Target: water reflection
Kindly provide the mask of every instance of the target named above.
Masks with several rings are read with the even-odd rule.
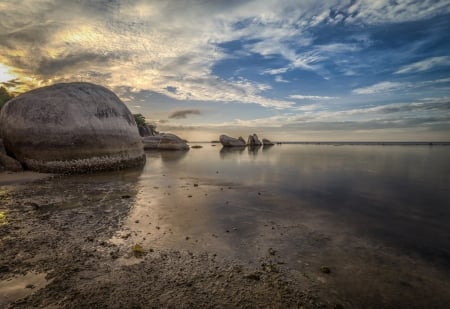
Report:
[[[148,158],[152,159],[156,159],[160,158],[163,161],[178,161],[184,158],[188,152],[188,151],[168,150],[146,150],[146,154]]]
[[[246,147],[247,146],[241,146],[243,147],[237,146],[235,147],[222,147],[220,151],[220,155],[221,159],[231,158],[237,155],[241,155],[244,151]]]
[[[149,159],[138,185],[140,189],[134,209],[130,215],[129,223],[143,233],[152,233],[145,238],[154,245],[184,248],[229,248],[237,254],[250,255],[255,250],[251,243],[267,243],[260,238],[270,221],[278,220],[307,223],[309,215],[316,218],[323,217],[336,223],[332,224],[354,229],[355,234],[374,239],[408,252],[413,252],[440,263],[448,263],[450,257],[448,240],[450,213],[447,203],[450,198],[448,190],[450,178],[449,147],[346,146],[336,147],[330,145],[284,145],[267,151],[232,147],[221,149],[219,158],[214,147],[204,148],[200,151],[184,153],[180,158],[173,160],[184,164],[171,165],[160,155]],[[295,246],[296,237],[293,235],[291,245]]]
[[[258,146],[248,146],[248,154],[251,156],[255,156],[257,155],[259,151],[262,147],[261,145],[256,145]]]

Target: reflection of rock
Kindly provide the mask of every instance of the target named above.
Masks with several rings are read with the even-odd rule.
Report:
[[[265,138],[263,138],[262,141],[263,145],[266,146],[272,146],[275,144],[269,140]]]
[[[261,145],[255,145],[251,146],[248,146],[248,153],[251,155],[257,155],[259,150],[261,147]]]
[[[143,143],[144,145],[144,149],[148,149],[171,150],[188,150],[189,146],[187,145],[186,141],[173,134],[167,133],[161,133],[163,134],[158,134],[154,136],[147,136],[142,138]]]
[[[5,147],[4,147],[2,139],[0,139],[0,171],[6,170],[15,172],[18,171],[22,171],[23,169],[21,163],[16,160],[12,158],[7,155]]]
[[[247,144],[250,146],[258,146],[262,145],[261,141],[259,140],[257,135],[255,134],[251,135],[249,135]]]
[[[241,137],[238,138],[238,139],[225,135],[221,135],[219,139],[221,144],[225,147],[241,147],[246,145],[245,140]]]
[[[226,146],[222,147],[220,151],[220,155],[222,159],[226,157],[238,154],[240,154],[244,151],[246,147],[245,146],[241,146],[225,147]]]
[[[88,83],[62,83],[29,91],[9,101],[2,109],[0,113],[0,134],[3,138],[6,149],[16,158],[29,169],[45,172],[84,172],[115,169],[141,165],[146,161],[137,127],[132,115],[123,102],[111,91],[103,87]]]
[[[178,161],[185,157],[188,152],[186,151],[166,151],[162,150],[164,151],[158,151],[161,159],[164,162],[173,162]]]

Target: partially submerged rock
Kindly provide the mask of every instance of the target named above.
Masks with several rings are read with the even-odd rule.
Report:
[[[62,83],[29,91],[9,101],[2,109],[0,113],[0,134],[3,138],[6,149],[10,153],[27,168],[35,171],[46,172],[76,173],[116,169],[142,165],[145,161],[145,156],[136,124],[130,112],[124,103],[111,91],[103,87],[88,83]]]
[[[246,145],[245,140],[241,137],[238,138],[238,139],[225,135],[221,135],[219,139],[221,144],[225,147],[241,147]]]
[[[167,133],[158,134],[153,136],[148,136],[141,138],[144,145],[144,149],[148,149],[171,150],[188,150],[189,146],[187,145],[186,141],[173,134]]]
[[[262,144],[260,140],[259,140],[257,135],[255,134],[251,135],[249,135],[247,144],[250,146],[261,146]]]
[[[263,145],[266,146],[271,146],[275,144],[269,140],[265,138],[263,138],[262,141]]]

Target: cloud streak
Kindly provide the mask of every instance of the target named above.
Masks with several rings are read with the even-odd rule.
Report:
[[[436,68],[440,68],[448,66],[450,66],[450,56],[442,56],[438,57],[434,57],[430,58],[410,64],[402,67],[397,71],[396,70],[395,74],[401,74],[421,72],[427,71]]]
[[[201,111],[197,109],[184,109],[180,110],[176,110],[171,112],[168,117],[170,119],[184,119],[188,117],[186,116],[193,115],[201,115]]]

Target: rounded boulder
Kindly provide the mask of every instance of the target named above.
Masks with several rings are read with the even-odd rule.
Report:
[[[11,100],[0,110],[0,133],[7,151],[19,161],[28,169],[43,172],[72,173],[80,173],[104,170],[111,170],[143,165],[146,159],[137,126],[132,115],[124,103],[112,92],[104,87],[88,83],[62,83],[33,90],[23,94]]]

